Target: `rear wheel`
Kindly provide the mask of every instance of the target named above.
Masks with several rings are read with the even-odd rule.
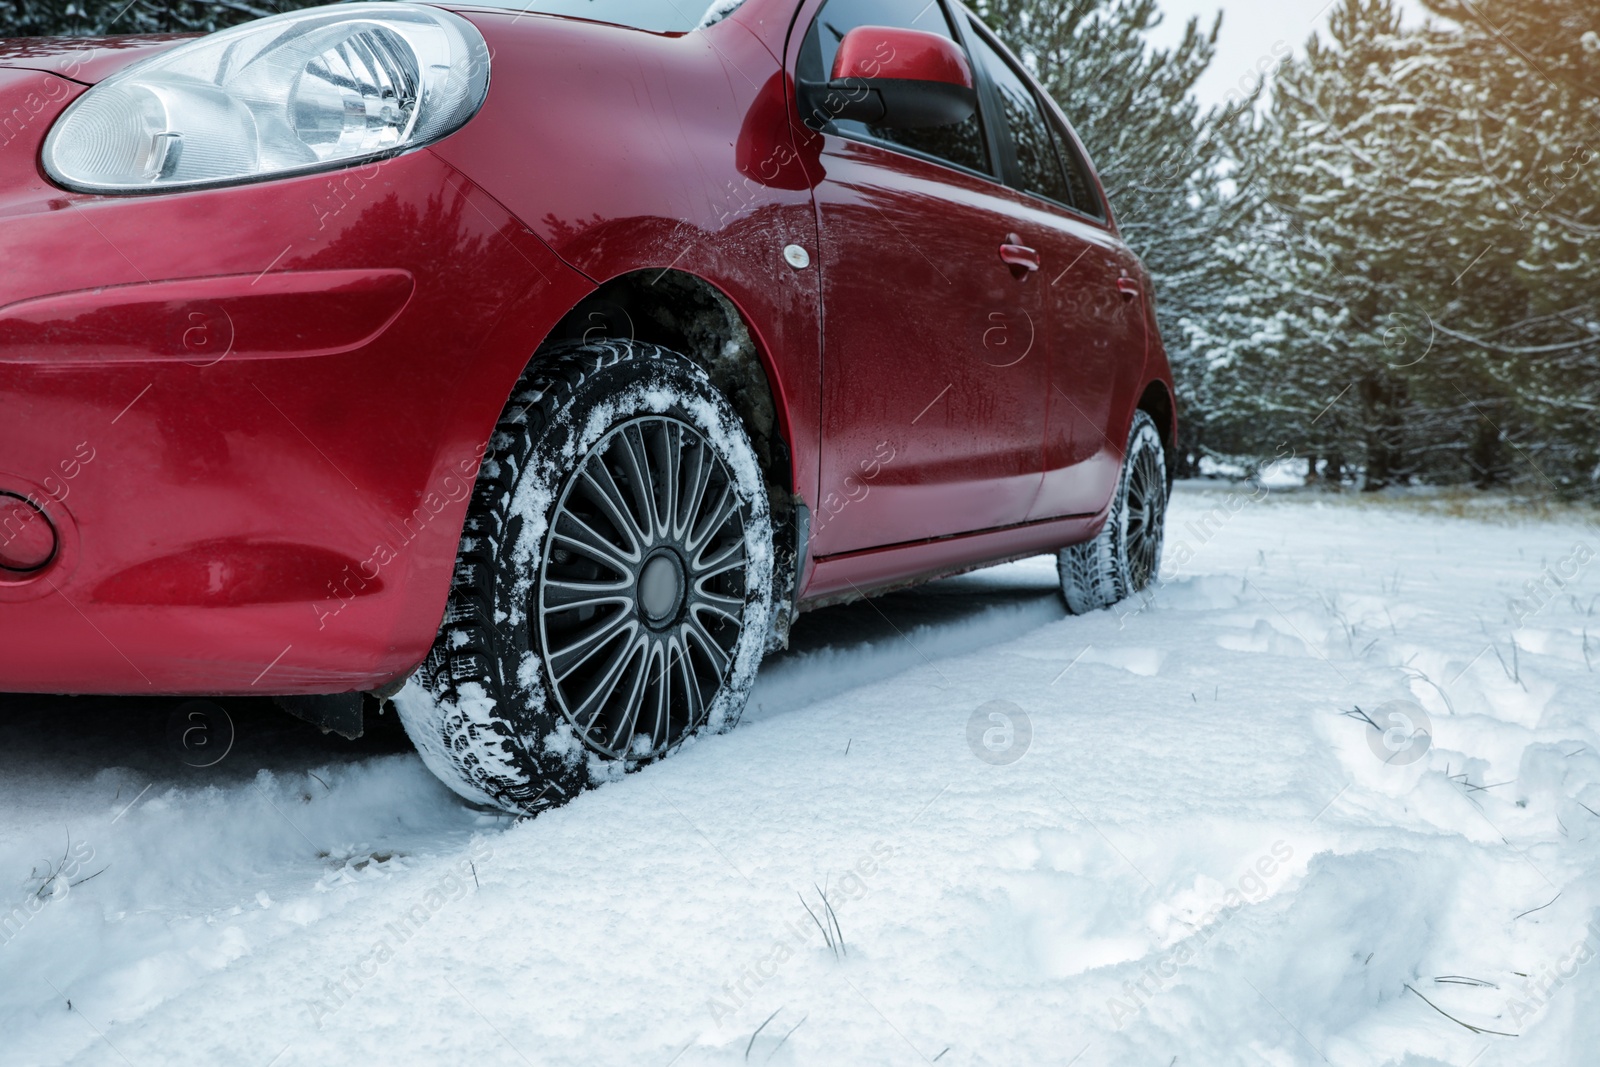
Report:
[[[1093,540],[1059,550],[1058,573],[1067,610],[1074,615],[1108,608],[1149,586],[1158,574],[1168,500],[1168,487],[1164,446],[1154,422],[1145,411],[1136,411],[1121,473],[1105,526]]]
[[[445,625],[426,662],[396,699],[402,721],[430,769],[465,798],[527,813],[562,803],[590,784],[666,755],[702,729],[724,730],[736,722],[759,664],[772,598],[771,527],[763,478],[737,416],[699,368],[670,350],[631,342],[597,342],[559,348],[524,380],[498,425],[468,517]]]

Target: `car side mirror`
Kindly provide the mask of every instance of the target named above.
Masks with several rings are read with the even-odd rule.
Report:
[[[924,31],[863,25],[849,31],[840,42],[829,83],[805,85],[808,109],[807,124],[817,128],[835,119],[854,120],[881,127],[907,129],[939,127],[962,122],[976,111],[977,97],[971,69],[961,49],[948,38]]]

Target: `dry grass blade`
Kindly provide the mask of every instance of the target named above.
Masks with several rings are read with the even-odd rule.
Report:
[[[1481,1028],[1465,1022],[1444,1011],[1408,983],[1405,983],[1405,988],[1411,991],[1441,1015],[1476,1034],[1488,1034],[1515,1038],[1521,1035]]]
[[[35,893],[35,898],[43,898],[45,894],[55,883],[66,869],[67,861],[72,849],[70,830],[67,835],[67,843],[61,859],[52,866],[47,861],[44,873],[42,877],[35,867],[30,873],[30,878],[42,878],[41,883]]]
[[[797,892],[797,896],[801,901],[806,910],[822,933],[828,946],[837,957],[838,951],[834,944],[831,932],[821,921],[805,900],[803,896]]]
[[[833,941],[837,946],[837,953],[844,955],[848,955],[841,929],[835,912],[826,896],[825,891],[818,887],[819,895],[832,925],[835,937]]]
[[[780,1008],[773,1011],[756,1029],[752,1034],[746,1049],[744,1056],[744,1061],[748,1062],[754,1044],[761,1031],[771,1022],[782,1009],[781,1005]]]
[[[788,1030],[769,1053],[765,1062],[770,1061],[771,1059],[789,1038],[807,1019],[809,1015],[803,1015],[801,1020]]]
[[[1525,916],[1542,910],[1554,904],[1562,895],[1559,891],[1555,897],[1545,904],[1523,912],[1514,917],[1513,922]]]
[[[1427,673],[1419,668],[1413,667],[1408,664],[1400,669],[1412,679],[1418,681],[1430,687],[1438,694],[1445,705],[1447,712],[1452,715],[1457,714],[1452,701],[1446,689],[1433,680]]]
[[[97,877],[109,869],[110,864],[108,864],[100,870],[77,881],[69,883],[69,888],[75,888]]]
[[[1375,730],[1382,733],[1382,728],[1373,720],[1369,714],[1358,706],[1354,706],[1352,710],[1341,712],[1342,715],[1353,718],[1366,723]]]

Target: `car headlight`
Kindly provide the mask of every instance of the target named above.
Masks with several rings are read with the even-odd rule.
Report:
[[[92,192],[144,192],[252,181],[391,155],[435,141],[460,127],[479,109],[487,93],[490,55],[481,34],[465,19],[441,10],[390,3],[361,3],[292,12],[265,18],[188,43],[127,68],[86,91],[65,111],[46,139],[42,162],[50,177],[67,188]]]

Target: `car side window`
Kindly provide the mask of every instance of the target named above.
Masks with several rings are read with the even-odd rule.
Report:
[[[960,44],[939,0],[828,0],[813,20],[799,53],[797,76],[800,81],[813,84],[827,82],[841,41],[849,31],[860,26],[883,26],[932,32]],[[827,128],[844,135],[885,144],[990,176],[994,174],[980,117],[976,112],[960,123],[928,129],[901,130],[870,126],[861,122],[836,119],[825,113],[803,116],[812,128]]]
[[[1015,155],[1020,186],[1025,191],[1096,217],[1104,217],[1086,169],[1065,131],[1057,128],[1027,78],[975,28],[973,40],[980,64],[997,97]]]
[[[1070,135],[1049,110],[1045,109],[1046,118],[1050,122],[1054,143],[1064,168],[1072,195],[1072,205],[1085,214],[1097,219],[1105,219],[1106,213],[1087,164]]]

